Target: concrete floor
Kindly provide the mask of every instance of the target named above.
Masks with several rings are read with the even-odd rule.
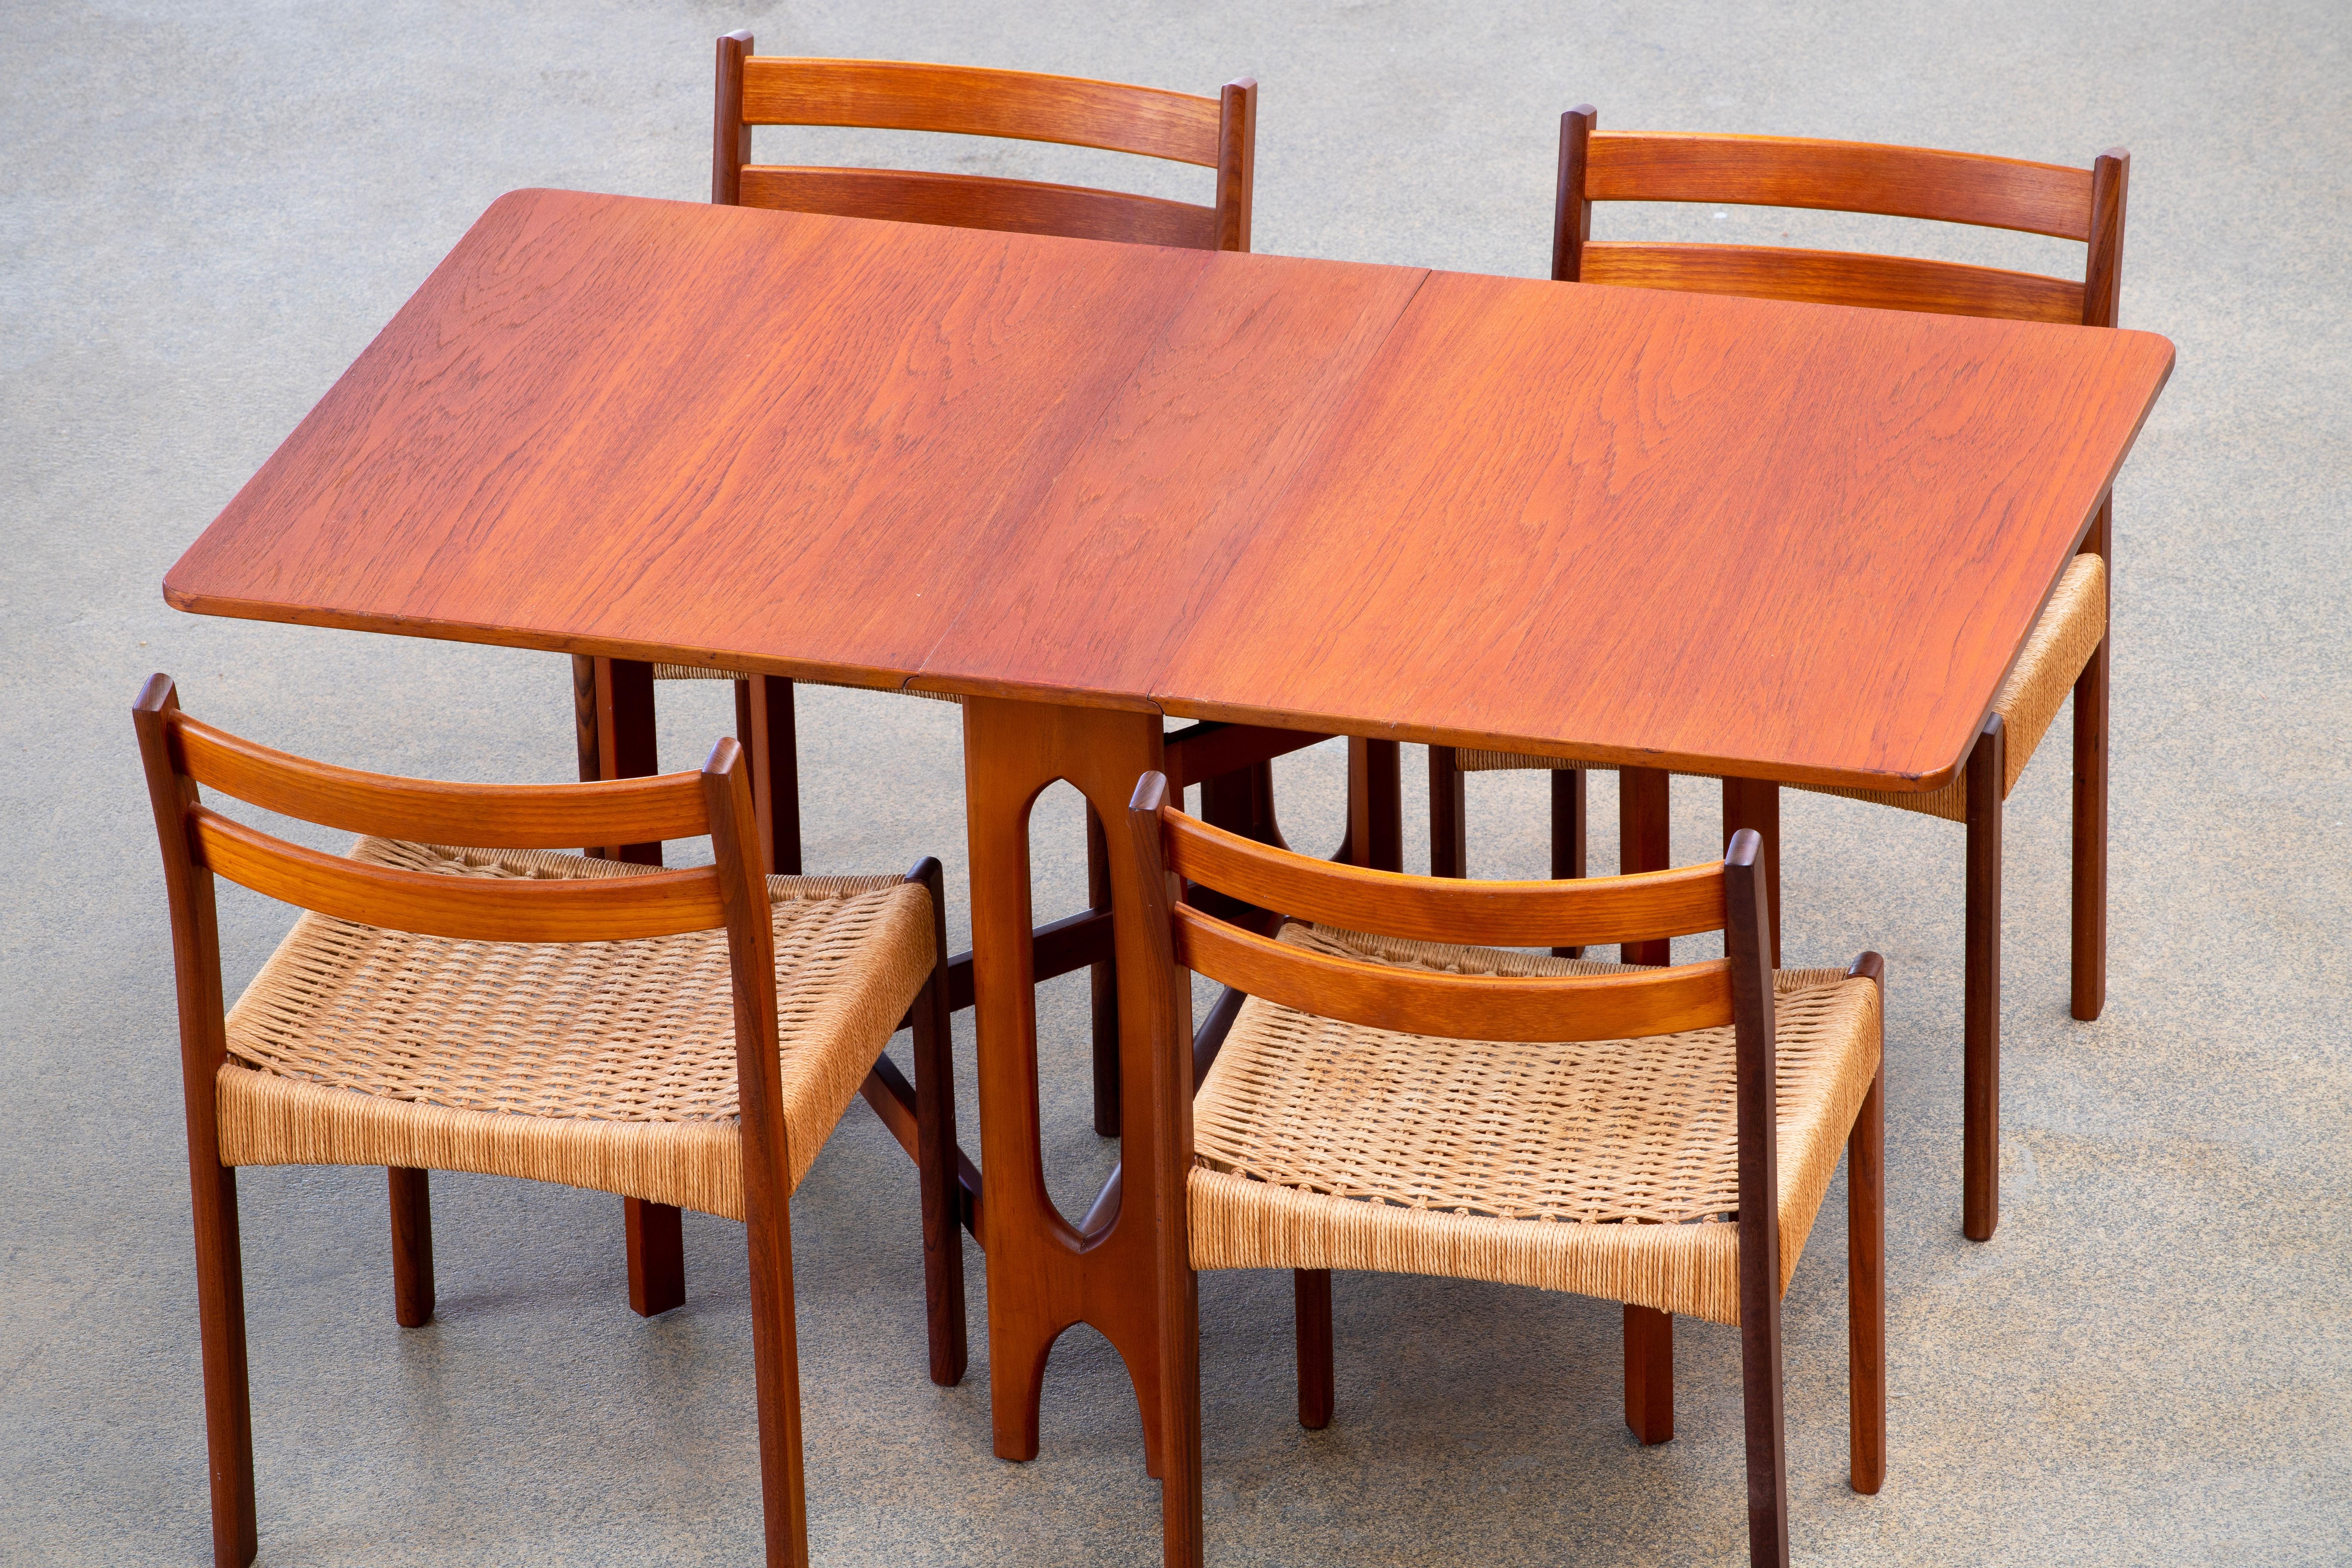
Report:
[[[497,194],[531,184],[696,198],[705,192],[711,37],[749,24],[770,51],[970,60],[1208,90],[1244,71],[1262,79],[1258,249],[1529,275],[1545,267],[1557,112],[1589,98],[1608,125],[1772,132],[1950,146],[2078,163],[2116,142],[2135,153],[2124,319],[2175,339],[2179,366],[2118,486],[2112,1003],[2096,1025],[2065,1016],[2067,748],[2062,723],[2010,804],[2003,1229],[1985,1247],[1958,1234],[1961,835],[1949,825],[1806,795],[1788,802],[1790,963],[1889,958],[1891,1472],[1875,1500],[1845,1489],[1843,1205],[1834,1193],[1786,1305],[1795,1552],[1810,1563],[2342,1563],[2352,1559],[2352,1153],[2346,859],[2347,263],[2352,8],[2315,5],[1410,5],[733,4],[11,4],[0,9],[0,821],[18,855],[0,926],[0,1562],[197,1563],[209,1548],[168,935],[125,709],[147,671],[172,671],[194,711],[293,750],[404,773],[482,779],[562,778],[572,765],[564,667],[550,656],[190,618],[160,603],[161,574]],[[383,1176],[338,1170],[250,1172],[242,1182],[264,1563],[694,1563],[753,1559],[759,1523],[740,1227],[688,1216],[689,1304],[653,1323],[627,1312],[613,1199],[487,1178],[436,1178],[440,1315],[424,1331],[392,1324]],[[1677,1440],[1644,1452],[1621,1425],[1613,1305],[1449,1281],[1341,1277],[1338,1421],[1312,1436],[1292,1423],[1286,1289],[1279,1277],[1203,1281],[1210,1558],[1216,1563],[1738,1563],[1743,1552],[1735,1334],[1685,1327]],[[971,1373],[947,1392],[923,1379],[912,1170],[856,1108],[796,1202],[813,1542],[821,1563],[1150,1563],[1159,1547],[1130,1394],[1104,1341],[1080,1330],[1055,1356],[1035,1463],[991,1457],[976,1253]],[[943,705],[818,689],[804,698],[812,870],[897,868],[928,850],[962,875],[956,714]],[[1610,212],[1601,229],[1903,246],[2061,270],[2074,247],[1800,215]],[[1075,1210],[1111,1156],[1084,1126],[1074,982],[1045,999],[1056,1196]],[[1526,874],[1542,864],[1540,780],[1474,781],[1475,871]],[[950,145],[950,166],[1206,193],[1198,172],[1133,174],[1110,155]],[[1286,819],[1303,844],[1337,839],[1339,762],[1325,748],[1283,764]],[[690,763],[729,721],[718,689],[664,693],[666,757]],[[766,132],[761,157],[906,161],[903,139]],[[1040,818],[1040,908],[1078,903],[1067,798]],[[242,896],[224,910],[231,986],[257,966],[287,917]],[[1685,785],[1676,805],[1685,858],[1715,842],[1709,792]]]

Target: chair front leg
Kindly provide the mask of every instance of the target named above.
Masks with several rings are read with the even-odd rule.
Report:
[[[627,1274],[630,1307],[642,1317],[656,1316],[682,1305],[685,1300],[681,1215],[677,1206],[625,1196],[624,1211]]]
[[[1294,1296],[1299,1423],[1306,1430],[1323,1430],[1329,1423],[1335,1411],[1335,1381],[1330,1270],[1325,1269],[1294,1269]]]
[[[1968,799],[1964,958],[1964,1234],[1973,1241],[1990,1240],[1999,1222],[2000,941],[2005,730],[2000,714],[1989,717],[1966,764]]]
[[[1648,1447],[1670,1441],[1674,1435],[1674,1320],[1670,1313],[1629,1303],[1622,1307],[1625,1418],[1629,1428],[1639,1442]]]
[[[415,1328],[429,1324],[436,1308],[428,1173],[423,1169],[387,1167],[396,1321],[401,1327]]]

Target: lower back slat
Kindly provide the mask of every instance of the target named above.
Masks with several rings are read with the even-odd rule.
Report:
[[[2083,285],[2033,274],[1917,258],[1781,247],[1635,242],[1587,242],[1581,249],[1581,282],[2065,324],[2082,323]]]

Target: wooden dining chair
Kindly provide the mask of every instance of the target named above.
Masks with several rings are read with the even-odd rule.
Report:
[[[1514,883],[1423,879],[1331,865],[1260,846],[1173,810],[1163,777],[1147,773],[1134,795],[1129,828],[1158,959],[1148,980],[1155,1128],[1164,1522],[1169,1563],[1199,1563],[1202,1542],[1196,1270],[1286,1268],[1295,1271],[1302,1421],[1318,1426],[1332,1411],[1328,1270],[1366,1269],[1481,1279],[1596,1296],[1624,1303],[1627,1422],[1645,1444],[1672,1436],[1672,1314],[1737,1325],[1741,1331],[1750,1556],[1759,1565],[1789,1561],[1779,1308],[1844,1145],[1847,1156],[1852,1487],[1874,1494],[1885,1474],[1882,960],[1864,952],[1849,970],[1773,970],[1757,835],[1741,830],[1719,863],[1606,879]],[[1726,957],[1659,970],[1505,952],[1505,948],[1656,940],[1720,930]],[[1221,1038],[1192,1033],[1188,971],[1221,981],[1249,997]],[[1290,919],[1271,939],[1174,896],[1185,885]]]
[[[268,749],[194,720],[161,674],[144,687],[133,713],[163,854],[174,942],[216,1563],[239,1568],[256,1556],[257,1536],[236,1170],[246,1165],[380,1164],[389,1171],[395,1320],[422,1326],[435,1310],[427,1171],[472,1171],[565,1184],[740,1219],[748,1227],[757,1415],[768,1563],[807,1561],[788,1200],[902,1019],[911,1025],[923,1137],[920,1184],[930,1377],[944,1385],[961,1379],[966,1357],[940,862],[925,858],[905,879],[763,877],[742,749],[722,739],[700,773],[554,786],[461,785],[353,772]],[[214,896],[215,875],[306,910],[234,1007],[224,1009]],[[257,831],[204,805],[200,785],[262,809],[363,835],[347,856],[323,854]],[[667,871],[553,852],[559,847],[709,836],[715,864]]]
[[[718,38],[711,201],[751,207],[1209,250],[1247,251],[1250,239],[1256,83],[1246,77],[1226,84],[1216,98],[1039,73],[895,61],[757,57],[748,30]],[[726,668],[587,658],[574,658],[574,697],[582,779],[653,773],[654,682],[664,679],[733,680],[738,736],[751,757],[761,837],[772,870],[796,874],[803,867],[793,680]],[[1213,197],[1208,205],[1121,192],[963,174],[753,163],[753,125],[921,131],[1092,147],[1214,170]],[[1096,1128],[1106,1136],[1118,1132],[1117,992],[1108,937],[1109,882],[1102,867],[1103,828],[1089,817],[1089,920],[1040,931],[1038,981],[1087,967],[1092,979]],[[1260,742],[1253,758],[1210,783],[1225,821],[1257,819],[1272,833],[1270,755],[1324,739],[1305,735]],[[958,958],[957,1003],[970,1005],[968,957]],[[658,1214],[639,1223],[663,1228],[672,1222]],[[632,847],[624,858],[648,858],[646,847]]]
[[[1766,136],[1600,132],[1595,109],[1585,104],[1562,116],[1551,268],[1554,279],[2105,328],[2116,326],[2129,154],[2114,148],[2084,169],[1937,150]],[[1964,1232],[1987,1240],[1998,1225],[2000,960],[2003,802],[2071,691],[2073,709],[2072,1016],[2098,1018],[2105,995],[2112,501],[2104,498],[1990,710],[1960,774],[1942,789],[1911,794],[1791,784],[1962,822],[1967,826],[1964,1013]],[[1750,205],[1895,216],[2021,231],[2084,243],[2086,266],[2080,280],[1942,261],[1782,247],[1591,240],[1591,205],[1603,200]],[[1465,773],[1514,769],[1550,771],[1553,876],[1584,875],[1587,766],[1505,752],[1430,749],[1432,874],[1466,876]],[[1668,774],[1630,767],[1619,771],[1621,864],[1630,870],[1668,864]],[[1779,955],[1779,784],[1767,780],[1723,779],[1724,835],[1750,826],[1761,835],[1776,963]],[[1664,942],[1628,949],[1628,962],[1666,963]]]

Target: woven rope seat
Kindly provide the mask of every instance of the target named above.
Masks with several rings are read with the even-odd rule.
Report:
[[[530,944],[473,942],[379,929],[306,912],[226,1017],[228,1058],[217,1073],[219,1138],[225,1164],[362,1164],[469,1171],[563,1183],[736,1218],[744,1218],[730,959],[724,930],[629,942]],[[932,968],[931,914],[923,887],[896,878],[771,878],[784,1115],[792,1185],[796,1187]],[[453,876],[575,879],[643,875],[652,868],[544,851],[467,849],[363,837],[351,857],[377,865]]]
[[[1993,708],[2004,720],[2005,799],[2106,633],[2106,564],[2102,557],[2088,552],[2076,555],[2066,568],[2017,661],[1995,696]],[[1787,786],[1867,801],[1963,822],[1967,820],[1967,781],[1962,773],[1940,789],[1924,792],[1882,792],[1841,786],[1794,784]],[[1501,752],[1463,749],[1456,752],[1457,768],[1464,772],[1570,769],[1613,773],[1614,766]]]
[[[1398,1034],[1317,1017],[1253,997],[1244,1004],[1194,1103],[1196,1165],[1188,1181],[1195,1269],[1293,1268],[1416,1272],[1590,1294],[1729,1325],[1738,1322],[1734,1032],[1729,1026],[1642,1039],[1551,1045],[1462,1041]],[[1879,989],[1835,970],[1793,970],[1774,974],[1781,1285],[1785,1289],[1880,1058]],[[1440,972],[1520,976],[1623,973],[1626,966],[1383,938],[1292,923],[1279,940],[1327,954]]]
[[[656,662],[653,667],[653,678],[656,680],[738,680],[750,679],[750,672],[724,668]],[[960,704],[964,700],[956,694],[902,689],[896,689],[899,694]],[[877,689],[873,688],[854,688],[840,682],[814,681],[795,678],[794,684],[825,686],[852,689]]]

